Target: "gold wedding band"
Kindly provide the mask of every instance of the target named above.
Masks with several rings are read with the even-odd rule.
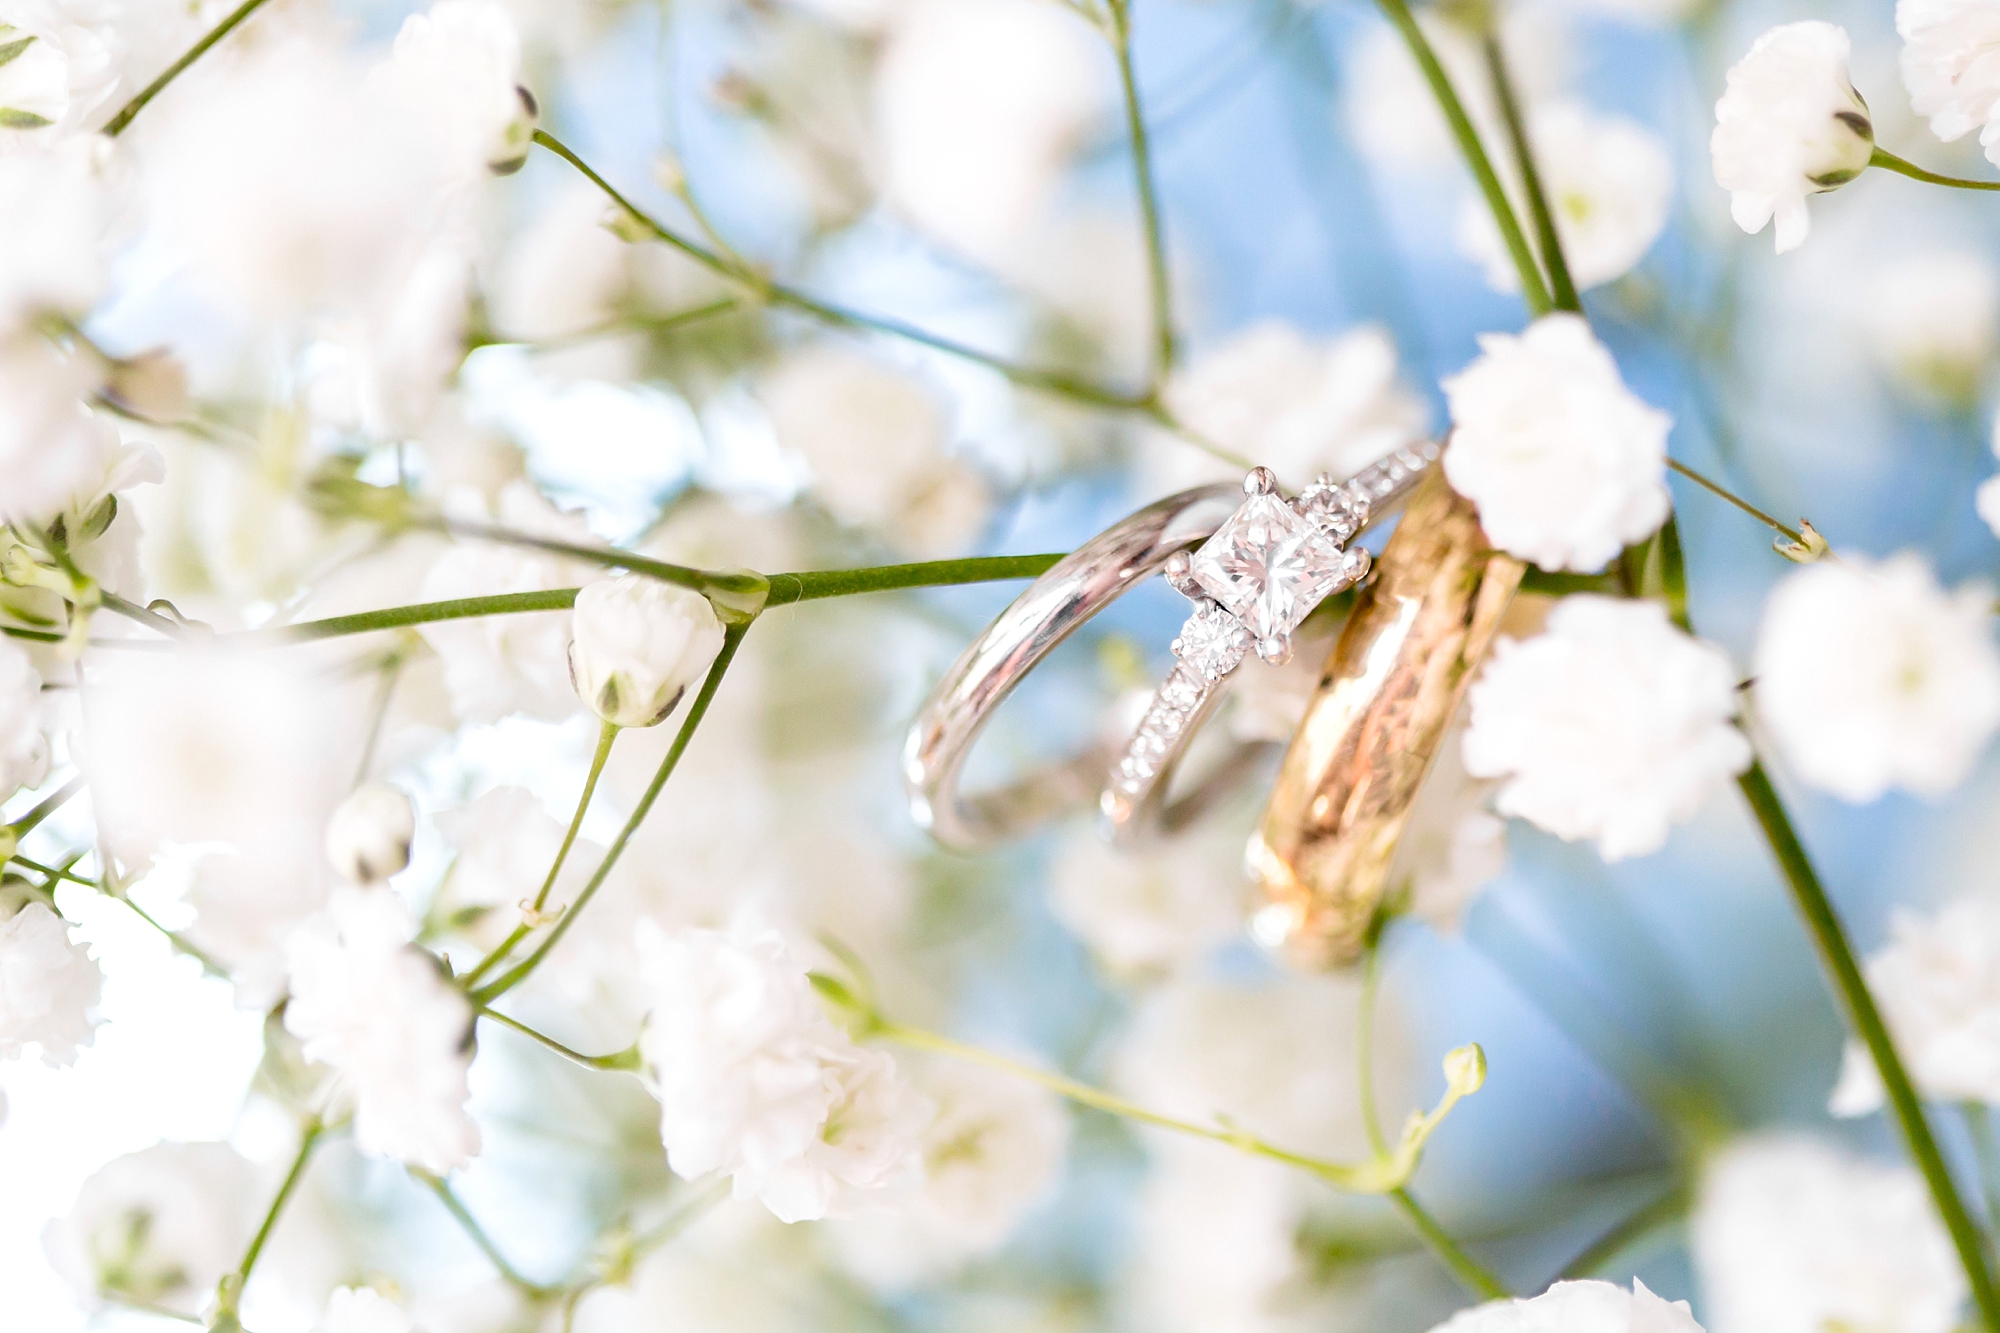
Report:
[[[1392,859],[1415,799],[1454,714],[1524,574],[1525,565],[1488,545],[1473,507],[1434,472],[1417,489],[1342,633],[1285,758],[1260,831],[1250,840],[1249,863],[1266,903],[1253,921],[1257,937],[1303,963],[1322,966],[1352,962],[1361,954],[1371,921],[1388,891]]]

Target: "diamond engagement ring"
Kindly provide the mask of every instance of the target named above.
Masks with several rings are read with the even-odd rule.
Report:
[[[1238,489],[1226,484],[1196,488],[1159,501],[1123,519],[1051,567],[997,617],[942,678],[912,724],[904,749],[903,772],[913,818],[940,842],[963,850],[988,846],[1090,805],[1098,796],[1111,752],[1102,744],[1073,759],[1035,769],[998,788],[967,795],[959,792],[960,773],[982,729],[1021,680],[1065,638],[1191,545],[1207,540],[1238,505]],[[1248,766],[1224,766],[1215,781],[1182,798],[1182,812],[1195,810]]]
[[[1106,834],[1121,843],[1175,828],[1181,823],[1165,800],[1171,776],[1189,741],[1220,701],[1222,683],[1252,651],[1273,666],[1290,660],[1292,634],[1321,601],[1361,581],[1371,566],[1367,551],[1347,545],[1412,490],[1439,456],[1439,446],[1429,442],[1403,447],[1341,484],[1323,476],[1291,502],[1281,497],[1273,473],[1259,466],[1247,475],[1238,509],[1194,552],[1176,551],[1162,566],[1169,583],[1195,606],[1172,648],[1177,664],[1152,699],[1136,731],[1111,770],[1099,801]]]

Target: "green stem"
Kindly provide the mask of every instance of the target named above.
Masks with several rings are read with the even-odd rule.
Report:
[[[568,828],[542,884],[532,903],[529,916],[522,921],[463,978],[460,984],[469,990],[533,930],[575,841],[620,728],[604,721],[588,773]]]
[[[573,905],[564,913],[546,937],[528,957],[489,985],[471,992],[474,1004],[483,1007],[524,981],[558,943],[605,880],[673,772],[709,706],[749,626],[742,622],[725,627],[724,641],[683,724],[649,786]]]
[[[1975,180],[1946,176],[1930,172],[1876,145],[1871,155],[1869,166],[1882,168],[1922,182],[1960,189],[1986,191],[2000,191],[2000,182]]]
[[[1558,310],[1581,312],[1580,300],[1569,271],[1554,216],[1541,183],[1532,148],[1497,32],[1489,30],[1482,41],[1488,71],[1535,221],[1543,264],[1548,270],[1552,305]]]
[[[380,675],[361,757],[356,768],[355,784],[357,788],[366,782],[373,765],[404,663],[404,657],[400,652],[391,655],[379,669]]]
[[[1131,394],[1109,389],[1067,374],[1025,367],[894,319],[860,313],[775,282],[677,234],[631,202],[556,137],[538,129],[533,141],[566,161],[648,232],[718,274],[753,291],[759,299],[803,313],[835,326],[882,332],[991,369],[1015,384],[1105,408],[1144,411],[1154,405],[1152,394]]]
[[[1110,0],[1113,34],[1127,127],[1130,138],[1136,188],[1144,226],[1154,328],[1154,350],[1152,382],[1156,393],[1175,364],[1177,352],[1171,286],[1163,225],[1149,143],[1131,51],[1131,0]]]
[[[1500,181],[1472,123],[1443,68],[1405,0],[1378,0],[1380,7],[1404,39],[1425,78],[1492,213],[1503,240],[1519,274],[1525,301],[1535,317],[1547,313],[1553,307],[1540,270]]]
[[[8,826],[18,838],[32,830],[84,789],[87,780],[79,773]]]
[[[324,1127],[317,1118],[309,1118],[302,1124],[300,1142],[294,1159],[278,1191],[272,1200],[234,1274],[225,1280],[221,1303],[223,1310],[233,1319],[244,1288],[278,1220],[301,1180],[311,1157],[324,1133]]]
[[[1368,937],[1363,959],[1361,987],[1358,1009],[1357,1082],[1365,1130],[1372,1150],[1379,1158],[1389,1152],[1375,1102],[1373,1063],[1375,1019],[1381,972],[1380,921]],[[1445,1229],[1415,1200],[1406,1187],[1398,1187],[1388,1195],[1441,1262],[1470,1290],[1485,1299],[1501,1299],[1511,1294],[1503,1284],[1468,1254]]]
[[[187,628],[178,622],[107,591],[100,590],[100,603],[103,608],[137,623],[143,624],[170,639],[185,640],[189,637]]]
[[[8,858],[8,862],[22,866],[36,873],[94,889],[101,890],[102,886],[97,880],[79,876],[64,868],[48,866],[17,853]]]
[[[108,137],[116,138],[149,103],[184,71],[261,7],[267,0],[246,0],[199,40],[146,87],[127,102],[105,126],[102,132]]]
[[[484,523],[439,519],[419,521],[412,526],[448,533],[452,535],[559,554],[609,568],[626,570],[695,590],[709,596],[757,595],[763,588],[762,576],[753,573],[709,571],[661,561],[616,548],[563,542]]]
[[[1968,1100],[1958,1103],[1973,1149],[1985,1200],[1989,1230],[2000,1225],[2000,1145],[1996,1140],[1987,1107],[1983,1102]]]
[[[637,1046],[601,1056],[591,1056],[577,1051],[503,1013],[480,1004],[475,1011],[482,1017],[491,1019],[581,1066],[601,1071],[635,1071],[641,1066]]]
[[[1754,762],[1737,781],[1768,841],[1850,1024],[1863,1040],[1875,1064],[1896,1121],[1910,1153],[1926,1181],[1967,1276],[1975,1305],[1988,1329],[2000,1331],[2000,1296],[1989,1270],[1983,1239],[1963,1202],[1928,1123],[1914,1087],[1873,998],[1844,929],[1761,763]]]
[[[813,600],[877,592],[1035,578],[1065,557],[1060,553],[987,557],[839,570],[771,574],[766,608]],[[273,646],[360,634],[463,618],[569,609],[580,589],[566,588],[415,604],[242,633],[224,640]]]
[[[1795,543],[1803,541],[1802,533],[1783,524],[1770,515],[1711,479],[1670,457],[1667,461],[1668,467]]]
[[[558,351],[602,338],[628,333],[640,333],[656,336],[741,308],[743,302],[739,297],[729,296],[654,318],[619,318],[564,334],[541,339],[513,337],[489,331],[472,340],[472,348],[491,346],[512,346],[538,353]]]
[[[509,1262],[443,1178],[413,1169],[411,1174],[421,1180],[430,1188],[468,1237],[493,1266],[503,1280],[530,1298],[545,1298],[551,1290],[524,1277]]]
[[[1389,1196],[1435,1254],[1443,1261],[1462,1284],[1485,1300],[1507,1299],[1512,1294],[1506,1286],[1462,1249],[1443,1227],[1411,1197],[1407,1189],[1400,1187],[1390,1192]]]

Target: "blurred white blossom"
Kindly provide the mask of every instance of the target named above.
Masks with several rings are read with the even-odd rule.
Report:
[[[1045,206],[1071,151],[1102,105],[1111,65],[1100,40],[1075,13],[1034,0],[929,0],[908,5],[889,29],[877,68],[875,100],[889,199],[917,225],[970,256],[989,259],[1005,250]]]
[[[1867,981],[1918,1093],[1929,1100],[2000,1103],[2000,903],[1984,897],[1966,897],[1950,903],[1928,917],[1900,911],[1892,919],[1890,942],[1866,959]],[[1882,1107],[1885,1093],[1871,1056],[1858,1041],[1849,1041],[1830,1109],[1837,1115],[1863,1115]]]
[[[371,784],[355,790],[335,809],[328,823],[325,838],[327,857],[341,877],[355,884],[369,884],[387,880],[407,867],[415,831],[415,810],[409,796],[398,788],[384,784]]]
[[[1789,1134],[1742,1138],[1708,1160],[1702,1172],[1692,1223],[1692,1249],[1713,1333],[1823,1333],[1830,1328],[1868,1329],[1873,1333],[1947,1333],[1956,1326],[1966,1287],[1962,1270],[1920,1176],[1910,1166],[1866,1162],[1810,1139]]]
[[[496,946],[521,919],[517,909],[535,898],[564,837],[566,826],[549,814],[535,794],[519,786],[498,786],[466,805],[439,813],[435,822],[456,855],[431,909],[433,916],[448,924],[452,933],[473,942],[482,952]],[[602,849],[587,839],[577,839],[547,905],[552,910],[573,901],[587,873],[601,856]],[[552,954],[549,967],[560,966],[563,954]]]
[[[333,1070],[333,1098],[352,1107],[355,1142],[364,1153],[396,1159],[440,1176],[465,1164],[480,1150],[480,1132],[465,1110],[473,1012],[463,993],[445,980],[435,959],[410,945],[416,926],[395,894],[383,888],[343,888],[334,894],[325,911],[299,927],[285,942],[292,994],[285,1010],[285,1027],[301,1040],[303,1053]]]
[[[999,1248],[1016,1228],[1025,1212],[1049,1193],[1064,1160],[1070,1137],[1070,1117],[1058,1095],[1022,1079],[965,1062],[925,1064],[915,1082],[938,1108],[919,1140],[924,1175],[921,1186],[894,1210],[843,1221],[832,1234],[843,1265],[875,1286],[894,1289],[945,1276],[971,1259]]]
[[[1593,840],[1607,861],[1647,854],[1663,846],[1671,826],[1691,818],[1705,800],[1751,762],[1750,745],[1734,725],[1737,675],[1725,654],[1677,629],[1660,603],[1575,594],[1558,602],[1541,634],[1525,640],[1501,638],[1469,695],[1469,721],[1462,747],[1467,773],[1502,780],[1495,801],[1500,812],[1526,819],[1568,841]]]
[[[1469,774],[1465,763],[1463,741],[1468,710],[1463,709],[1439,742],[1437,753],[1410,809],[1409,817],[1398,839],[1389,874],[1390,884],[1409,884],[1407,910],[1441,932],[1456,932],[1464,913],[1482,889],[1506,869],[1508,854],[1506,823],[1490,809],[1496,782]]]
[[[1301,1300],[1311,1272],[1301,1235],[1308,1218],[1307,1190],[1279,1164],[1211,1147],[1208,1151],[1175,1152],[1155,1162],[1139,1197],[1133,1264],[1124,1277],[1125,1293],[1140,1326],[1168,1333],[1284,1333],[1324,1326],[1328,1311]]]
[[[758,391],[780,446],[803,458],[812,475],[814,493],[841,523],[874,528],[913,554],[936,557],[959,553],[971,545],[984,525],[988,501],[984,485],[968,465],[948,453],[949,424],[944,407],[925,384],[867,354],[832,344],[819,344],[791,354],[765,377]]]
[[[506,8],[495,0],[437,0],[427,13],[409,15],[399,31],[388,59],[373,74],[375,89],[402,100],[417,113],[414,119],[438,135],[449,168],[463,179],[475,180],[490,170],[511,172],[526,159],[537,118],[534,100],[522,87],[520,36]]]
[[[83,1183],[68,1214],[48,1224],[42,1239],[51,1263],[87,1310],[108,1302],[129,1302],[193,1318],[211,1303],[219,1278],[236,1267],[262,1208],[258,1172],[239,1152],[224,1142],[166,1143],[112,1159]]]
[[[324,1317],[315,1328],[314,1333],[418,1333],[411,1319],[398,1304],[371,1288],[340,1287],[331,1294]]]
[[[15,640],[0,641],[0,801],[7,798],[20,788],[38,785],[47,772],[50,751],[43,729],[44,722],[41,695],[42,682],[29,653]]]
[[[549,611],[431,623],[419,631],[443,660],[454,710],[463,721],[491,722],[518,711],[553,722],[574,714],[579,706],[567,669],[570,612]],[[420,600],[431,601],[582,586],[597,578],[598,567],[570,556],[466,537],[444,552],[423,581]],[[515,532],[571,544],[596,544],[582,515],[558,511],[525,480],[502,489],[490,521]],[[461,506],[461,514],[487,522],[485,515]]]
[[[0,518],[41,528],[96,489],[118,451],[117,429],[86,402],[102,382],[100,368],[86,357],[63,351],[33,332],[0,336]]]
[[[107,231],[113,210],[113,191],[97,161],[100,144],[92,141],[76,141],[45,152],[0,155],[0,234],[9,238],[0,251],[0,333],[11,333],[40,315],[55,314],[80,319],[105,295],[109,277]],[[9,67],[0,66],[0,79]]]
[[[1310,338],[1291,325],[1276,320],[1257,323],[1194,357],[1169,380],[1164,400],[1178,421],[1206,441],[1272,468],[1288,488],[1302,488],[1323,472],[1343,478],[1425,433],[1429,411],[1398,379],[1395,347],[1385,329],[1367,325],[1330,338]],[[1191,448],[1178,455],[1205,462]]]
[[[1150,847],[1127,850],[1109,845],[1092,826],[1079,826],[1062,842],[1049,871],[1050,906],[1057,919],[1082,940],[1111,975],[1126,979],[1145,979],[1190,964],[1242,933],[1248,890],[1242,865],[1241,838],[1201,828]]]
[[[723,644],[723,628],[712,606],[702,593],[649,577],[630,574],[594,582],[582,589],[575,602],[568,659],[578,697],[605,721],[616,727],[650,727],[666,719],[688,687],[701,679]]]
[[[1901,53],[1902,76],[1916,114],[1928,118],[1933,132],[1944,142],[1955,141],[1977,128],[1987,158],[2000,165],[2000,74],[1989,57],[1994,43],[2000,40],[2000,15],[1976,0],[1897,0],[1896,27],[1905,44]]]
[[[0,20],[0,51],[8,54],[0,69],[0,153],[35,152],[106,117],[98,115],[118,86],[122,69],[117,7],[102,0],[13,0]]]
[[[131,871],[142,871],[156,855],[183,852],[201,856],[186,900],[196,910],[190,938],[231,969],[246,1004],[270,1004],[282,974],[281,943],[293,925],[322,906],[333,877],[323,852],[326,823],[346,793],[359,752],[351,699],[333,683],[282,663],[275,655],[249,656],[186,652],[119,656],[97,666],[84,689],[85,745],[82,756],[104,845]]]
[[[364,312],[324,321],[310,400],[315,417],[339,427],[361,431],[374,438],[401,441],[417,436],[431,423],[465,355],[470,309],[471,259],[455,237],[430,246],[412,266],[401,290],[392,298]]]
[[[280,41],[226,67],[174,102],[151,130],[147,173],[155,216],[187,256],[199,278],[220,296],[256,317],[286,323],[329,310],[365,314],[378,312],[395,299],[424,248],[427,224],[435,226],[450,178],[436,138],[413,131],[396,99],[371,95],[361,69],[332,45],[301,39]]]
[[[1977,250],[1948,249],[1897,255],[1884,263],[1868,285],[1863,314],[1865,330],[1873,349],[1891,375],[1918,396],[1960,410],[1974,408],[2000,350],[2000,274],[1991,258]]]
[[[13,905],[0,899],[0,1060],[16,1059],[31,1045],[48,1065],[74,1064],[80,1049],[93,1041],[103,975],[84,944],[71,938],[69,923],[39,900]]]
[[[2000,723],[2000,657],[1991,641],[1991,591],[1975,582],[1948,594],[1916,553],[1903,553],[1878,562],[1853,555],[1801,568],[1778,585],[1765,606],[1754,659],[1758,716],[1799,778],[1851,802],[1869,802],[1893,787],[1935,796],[1962,782]]]
[[[1431,89],[1402,36],[1387,22],[1369,25],[1348,48],[1343,69],[1343,111],[1358,144],[1377,167],[1399,172],[1457,169],[1461,160],[1455,139]],[[1562,14],[1552,6],[1521,3],[1499,13],[1499,32],[1517,94],[1525,106],[1536,106],[1559,94],[1567,76],[1571,42]],[[1493,97],[1479,33],[1448,9],[1419,7],[1413,15],[1462,101],[1483,143],[1504,142],[1506,131]]]
[[[1778,254],[1802,244],[1811,226],[1806,197],[1842,186],[1868,167],[1874,142],[1867,106],[1852,86],[1848,72],[1850,41],[1844,29],[1815,20],[1782,25],[1765,32],[1727,75],[1727,89],[1717,104],[1711,151],[1716,179],[1731,195],[1731,215],[1745,233],[1755,234],[1776,217],[1775,243]]]
[[[1703,1333],[1687,1302],[1667,1302],[1636,1280],[1630,1290],[1603,1281],[1560,1281],[1533,1298],[1495,1301],[1465,1310],[1438,1326],[1432,1333]]]
[[[731,1178],[735,1198],[760,1198],[778,1219],[789,1222],[845,1215],[876,1200],[893,1186],[913,1184],[920,1173],[919,1136],[933,1109],[903,1081],[886,1053],[858,1047],[824,1012],[802,965],[775,931],[742,924],[729,932],[689,929],[667,932],[641,924],[641,965],[653,1001],[639,1042],[648,1084],[661,1105],[661,1134],[675,1173],[691,1179],[717,1172]]]
[[[1622,117],[1599,114],[1577,102],[1559,101],[1534,108],[1528,126],[1540,183],[1553,215],[1564,258],[1577,290],[1582,291],[1622,278],[1645,256],[1666,225],[1675,177],[1665,146],[1649,131]],[[1459,239],[1466,254],[1484,266],[1489,284],[1499,291],[1518,291],[1520,278],[1484,199],[1468,197],[1460,212]],[[1531,216],[1517,205],[1520,217]]]
[[[1450,485],[1477,506],[1484,531],[1496,547],[1548,569],[1600,570],[1626,545],[1651,534],[1667,516],[1671,504],[1665,483],[1666,443],[1672,420],[1627,389],[1612,357],[1578,315],[1559,313],[1538,318],[1522,335],[1481,334],[1481,356],[1443,384],[1455,430],[1441,462]]]

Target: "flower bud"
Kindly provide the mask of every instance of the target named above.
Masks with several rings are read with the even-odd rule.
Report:
[[[413,806],[407,794],[392,786],[372,783],[353,792],[334,812],[327,826],[325,845],[329,860],[344,879],[363,885],[384,881],[407,867],[416,824]]]
[[[598,581],[580,591],[575,604],[569,659],[572,681],[582,701],[608,724],[621,727],[649,727],[662,721],[671,712],[689,683],[704,674],[723,642],[722,624],[705,596],[691,590],[634,574]]]

